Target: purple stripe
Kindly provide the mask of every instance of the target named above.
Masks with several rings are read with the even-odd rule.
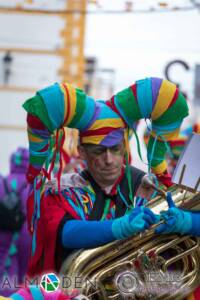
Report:
[[[32,163],[31,165],[33,165],[35,169],[40,170],[41,169],[41,165],[37,165]]]
[[[123,128],[119,128],[119,129],[114,130],[107,135],[106,136],[100,143],[100,145],[108,147],[110,147],[121,143],[123,139],[124,135],[124,130]]]
[[[50,134],[51,135],[49,131],[47,130],[43,130],[35,129],[31,128],[32,133],[38,135],[43,138],[49,138]]]
[[[94,114],[93,116],[87,125],[83,128],[82,128],[81,132],[85,131],[89,128],[90,128],[91,125],[95,122],[99,115],[101,111],[101,106],[97,101],[95,104]]]
[[[151,78],[152,94],[152,111],[153,111],[157,98],[159,93],[160,87],[162,83],[162,79],[158,78]]]

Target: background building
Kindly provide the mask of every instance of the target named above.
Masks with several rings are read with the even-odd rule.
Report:
[[[199,73],[196,66],[200,64],[200,1],[178,0],[165,1],[149,0],[139,1],[107,0],[97,1],[75,0],[0,0],[0,136],[1,140],[0,155],[0,172],[6,173],[8,169],[8,158],[10,154],[18,145],[27,147],[25,112],[21,107],[22,103],[34,94],[36,90],[58,81],[68,81],[80,87],[85,87],[89,94],[99,99],[107,99],[115,92],[128,86],[138,79],[150,76],[164,77],[166,65],[171,61],[179,59],[187,63],[190,68],[186,69],[180,64],[172,65],[169,72],[170,79],[179,85],[187,93],[189,104],[191,108],[191,117],[185,122],[189,122],[198,119],[199,108]],[[145,168],[136,155],[134,138],[132,142],[133,160],[135,164]],[[139,135],[142,135],[145,125],[141,123],[138,129]],[[197,109],[193,110],[193,101],[194,97]]]

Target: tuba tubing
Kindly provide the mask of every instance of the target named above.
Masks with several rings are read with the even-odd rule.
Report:
[[[79,288],[82,294],[86,295],[91,300],[117,299],[154,300],[175,300],[183,299],[197,287],[200,283],[200,242],[199,238],[188,236],[182,236],[174,234],[162,235],[157,235],[153,232],[160,222],[144,232],[127,239],[113,242],[97,248],[76,251],[65,260],[60,270],[60,274],[71,277],[72,284],[76,282],[76,277],[82,280]],[[176,206],[186,209],[193,210],[200,210],[200,193],[194,193],[174,186],[169,189],[171,193]],[[164,195],[153,198],[147,205],[154,213],[159,214],[161,211],[169,209]],[[152,282],[149,278],[149,274],[165,279],[163,282],[158,281]],[[176,282],[166,282],[167,277],[174,275],[179,277]]]

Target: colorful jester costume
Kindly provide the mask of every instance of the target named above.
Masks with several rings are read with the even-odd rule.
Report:
[[[188,114],[188,108],[185,98],[175,85],[169,81],[157,78],[147,78],[147,79],[136,81],[136,83],[113,96],[108,102],[97,101],[85,94],[82,90],[75,88],[69,84],[55,84],[37,92],[35,96],[25,102],[24,107],[28,113],[28,131],[30,155],[30,164],[27,177],[29,182],[33,182],[34,178],[40,173],[43,166],[47,159],[49,152],[49,144],[50,138],[55,130],[66,127],[79,129],[81,139],[83,143],[90,143],[104,145],[111,145],[113,140],[120,136],[124,132],[127,137],[127,128],[134,128],[135,122],[141,119],[150,119],[152,124],[152,129],[150,138],[148,144],[147,154],[149,163],[154,173],[160,176],[167,172],[167,164],[165,158],[165,154],[167,150],[166,142],[172,140],[177,137],[182,121]],[[57,136],[57,146],[59,139],[62,145],[63,139]],[[110,142],[107,143],[108,138]]]
[[[148,158],[150,166],[157,175],[161,176],[167,172],[167,165],[164,157],[167,150],[166,143],[178,134],[182,120],[188,115],[188,109],[185,99],[174,84],[168,81],[156,78],[148,78],[137,82],[132,86],[118,93],[107,101],[95,100],[87,95],[80,89],[76,89],[69,84],[55,84],[37,92],[35,96],[25,102],[24,107],[28,113],[27,117],[30,158],[30,163],[27,178],[29,182],[34,183],[36,190],[34,197],[30,196],[28,206],[28,218],[29,228],[32,233],[32,250],[28,274],[33,275],[52,270],[59,269],[62,252],[57,246],[58,240],[62,240],[62,247],[67,248],[80,248],[80,241],[84,247],[95,246],[128,236],[150,226],[144,222],[143,215],[150,214],[147,219],[151,222],[155,221],[151,212],[138,209],[136,214],[127,216],[126,212],[134,207],[133,199],[144,175],[139,169],[126,167],[122,171],[121,175],[109,193],[109,197],[95,184],[86,172],[86,177],[78,174],[78,178],[71,181],[62,182],[61,167],[57,174],[58,180],[58,189],[60,193],[56,193],[53,186],[45,191],[41,199],[39,188],[42,176],[49,178],[56,160],[62,161],[60,155],[64,140],[63,127],[75,128],[79,130],[81,143],[101,145],[106,147],[110,147],[122,143],[125,139],[126,153],[129,153],[128,142],[129,130],[135,128],[135,122],[141,119],[152,119],[152,130],[148,148]],[[86,244],[92,224],[93,240]],[[73,227],[78,229],[79,233],[71,235],[68,230]],[[52,148],[56,149],[51,163],[48,161]],[[51,136],[54,136],[55,143],[52,147]],[[75,236],[80,237],[75,244]],[[120,224],[124,225],[119,233]],[[68,241],[74,244],[68,247]],[[80,227],[84,229],[80,233]],[[67,239],[61,239],[67,235]],[[139,221],[135,222],[136,216]],[[142,219],[140,221],[137,213]],[[137,222],[138,227],[134,228]],[[111,229],[112,221],[114,225]]]

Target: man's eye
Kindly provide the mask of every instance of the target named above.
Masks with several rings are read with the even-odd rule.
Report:
[[[103,149],[98,149],[91,152],[96,155],[100,155],[106,151]]]
[[[120,150],[120,146],[117,145],[117,146],[112,147],[111,150],[113,153],[119,152]]]

